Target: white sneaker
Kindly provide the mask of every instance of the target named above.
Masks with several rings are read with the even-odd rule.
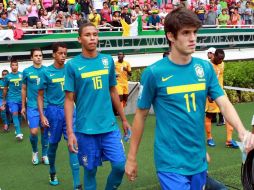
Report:
[[[33,165],[38,165],[39,164],[38,153],[39,152],[35,152],[35,154],[33,151],[32,156],[32,161]]]
[[[18,141],[22,141],[23,139],[23,134],[18,134],[17,136],[16,134],[16,138]]]
[[[49,165],[49,163],[48,156],[43,156],[42,159],[42,163],[45,165]]]

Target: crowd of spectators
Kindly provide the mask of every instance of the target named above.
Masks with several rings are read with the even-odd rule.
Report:
[[[54,28],[53,32],[64,32],[66,28],[71,29],[76,28],[83,23],[90,22],[103,30],[107,29],[112,30],[119,29],[121,26],[121,19],[124,19],[127,24],[133,23],[139,15],[142,17],[143,29],[154,29],[158,30],[163,26],[165,16],[173,9],[179,6],[183,6],[194,11],[202,22],[207,27],[215,27],[219,25],[249,25],[253,24],[253,19],[254,1],[247,0],[191,0],[187,1],[175,0],[119,0],[29,0],[0,0],[0,29],[6,28],[10,29],[14,27],[22,29],[35,29]],[[43,33],[47,30],[38,30],[33,33]]]

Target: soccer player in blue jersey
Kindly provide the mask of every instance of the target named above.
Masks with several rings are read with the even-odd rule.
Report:
[[[56,152],[62,135],[64,135],[64,138],[67,139],[66,129],[66,125],[64,111],[64,102],[65,94],[63,90],[64,78],[64,72],[65,68],[64,64],[66,59],[67,53],[67,48],[66,44],[62,43],[54,43],[52,47],[53,53],[54,63],[41,72],[40,77],[40,81],[38,95],[38,106],[40,114],[40,119],[44,127],[48,128],[50,136],[49,137],[49,142],[48,155],[50,168],[49,173],[50,173],[50,177],[49,181],[51,185],[58,185],[59,183],[56,174],[55,164]],[[80,184],[79,173],[79,165],[78,158],[76,153],[69,152],[70,164],[73,176],[74,190],[78,190],[82,189]],[[47,108],[44,115],[43,106],[44,108],[44,94],[46,94],[48,102]]]
[[[42,162],[47,165],[49,164],[48,157],[47,158],[48,139],[47,135],[44,135],[44,128],[41,126],[37,102],[38,90],[38,85],[40,80],[39,76],[41,71],[45,69],[46,67],[42,65],[42,61],[43,57],[42,52],[40,48],[35,48],[31,50],[31,60],[33,61],[33,65],[25,69],[24,69],[23,73],[22,84],[22,108],[21,112],[23,116],[27,118],[28,123],[30,130],[30,140],[32,147],[32,163],[35,165],[39,164],[38,151],[38,129],[40,126],[41,132],[42,157]],[[46,106],[45,102],[43,106]]]
[[[206,182],[207,167],[204,125],[206,97],[209,96],[219,105],[221,111],[225,117],[239,133],[239,137],[244,143],[247,150],[253,149],[253,136],[243,126],[234,108],[225,95],[219,84],[212,65],[206,61],[201,59],[192,57],[191,54],[195,51],[198,28],[201,27],[201,22],[193,12],[184,8],[177,8],[166,16],[164,29],[167,38],[171,46],[171,52],[169,56],[162,59],[145,69],[141,81],[140,91],[137,104],[137,108],[132,127],[132,136],[130,142],[130,148],[127,159],[125,168],[128,179],[132,181],[137,177],[137,162],[136,157],[144,128],[145,120],[151,106],[153,106],[156,116],[154,155],[158,179],[163,190],[202,190]]]
[[[6,77],[5,75],[4,82],[3,99],[3,104],[5,105],[6,101],[13,118],[13,121],[16,133],[16,139],[20,141],[23,140],[23,135],[21,131],[21,124],[19,118],[19,114],[21,110],[21,95],[22,77],[22,73],[18,71],[18,61],[14,59],[12,59],[10,65],[11,69],[11,73],[9,73]]]
[[[110,160],[112,170],[108,177],[105,189],[108,190],[117,189],[122,180],[124,172],[124,167],[126,158],[124,153],[124,149],[121,138],[121,133],[112,109],[112,102],[120,116],[125,135],[130,128],[123,111],[116,88],[115,68],[113,58],[109,55],[98,53],[96,48],[98,43],[98,31],[92,23],[83,24],[79,29],[79,35],[78,40],[82,47],[82,53],[69,61],[66,66],[64,87],[65,93],[65,112],[67,128],[68,142],[70,152],[78,152],[79,163],[84,167],[84,186],[86,190],[96,190],[96,178],[97,166],[102,165],[102,161]],[[75,101],[76,107],[76,135],[74,135],[73,128],[73,105]]]
[[[3,104],[3,98],[4,82],[4,77],[9,74],[8,70],[3,70],[2,73],[2,79],[0,81],[0,108],[1,116],[3,124],[3,129],[6,133],[8,130],[8,123],[6,111],[6,105]]]

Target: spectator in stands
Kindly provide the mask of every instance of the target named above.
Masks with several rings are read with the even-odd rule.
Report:
[[[7,23],[10,21],[7,17],[7,13],[6,12],[2,12],[0,16],[1,16],[0,21],[0,25],[5,26],[7,26]]]
[[[103,2],[103,9],[101,9],[100,13],[101,17],[107,21],[109,24],[111,21],[111,11],[109,7],[107,2]]]
[[[26,20],[23,20],[21,24],[21,29],[28,29],[29,28],[28,23]]]
[[[56,20],[60,20],[62,24],[63,22],[64,24],[65,19],[65,15],[64,17],[65,13],[63,11],[59,11],[56,17]]]
[[[221,9],[223,10],[224,9],[228,9],[228,6],[226,1],[224,0],[220,0],[219,4],[221,5]]]
[[[7,23],[7,29],[11,29],[11,30],[15,29],[14,25],[13,25],[12,21],[9,20]]]
[[[73,28],[78,28],[77,17],[77,16],[74,12],[72,15],[72,20]]]
[[[216,26],[218,23],[217,14],[214,9],[214,6],[212,5],[210,5],[210,7],[206,15],[205,16],[205,23],[203,24],[208,25],[214,25],[211,27],[216,27]]]
[[[93,9],[93,10],[89,15],[88,17],[90,22],[96,26],[97,28],[98,26],[99,25],[101,21],[101,17],[100,14],[98,14],[96,9]]]
[[[253,10],[251,9],[250,4],[249,2],[246,2],[246,7],[244,11],[244,20],[246,25],[251,25],[252,24],[253,16]]]
[[[131,24],[132,22],[132,18],[131,20],[132,16],[128,11],[128,7],[126,5],[125,8],[124,6],[121,14],[121,17],[124,19],[127,24]]]
[[[80,0],[81,10],[81,11],[83,14],[84,19],[88,20],[88,16],[90,13],[90,8],[92,10],[93,9],[92,4],[90,0]]]
[[[68,8],[68,12],[71,16],[72,13],[74,13],[75,9],[75,0],[68,0],[67,3]]]
[[[118,4],[117,6],[117,0],[112,0],[111,3],[111,12],[114,13],[116,11],[120,11],[120,8]]]
[[[220,0],[219,0],[215,1],[215,2],[217,10],[216,13],[217,11],[217,16],[219,16],[222,12],[222,8],[220,2]]]
[[[64,28],[73,28],[73,25],[72,21],[71,16],[68,12],[66,15],[66,18],[64,22]]]
[[[54,28],[55,29],[60,29],[58,30],[54,30],[53,33],[62,33],[63,30],[60,30],[64,28],[63,27],[61,21],[62,20],[56,20],[56,22]]]
[[[239,13],[241,17],[241,20],[244,21],[244,11],[246,7],[246,1],[245,0],[241,0],[239,1],[238,1],[237,5]]]
[[[137,18],[139,15],[143,15],[142,11],[140,11],[140,6],[139,5],[135,5],[134,11],[133,9],[131,15],[132,13],[132,17],[130,18],[132,18],[132,22],[134,22]]]
[[[84,19],[84,15],[82,13],[78,14],[77,24],[79,28],[82,24],[87,23],[87,21],[88,20]]]
[[[0,15],[2,12],[6,12],[6,10],[5,10],[3,2],[0,2]]]
[[[51,12],[53,8],[53,1],[55,0],[41,0],[42,8],[45,10],[47,10],[47,12]]]
[[[152,13],[152,15],[150,15],[148,20],[147,25],[148,26],[153,29],[159,30],[160,28],[160,16],[159,18],[158,13],[159,11],[157,10],[153,10]]]
[[[167,13],[165,8],[163,8],[161,12],[160,11],[159,16],[161,20],[162,25],[164,25],[164,20],[166,16],[168,13]]]
[[[106,22],[108,21],[104,18],[101,19],[101,24],[99,26],[99,31],[110,31],[114,28],[113,27],[110,23]]]
[[[38,20],[36,24],[36,29],[44,29],[45,28],[40,20]],[[43,30],[38,30],[34,33],[39,34],[43,34],[47,31]]]
[[[49,26],[50,28],[54,27],[56,21],[57,15],[57,13],[56,8],[53,8],[53,9],[49,15]]]
[[[78,14],[81,13],[81,7],[80,0],[76,0],[74,7],[74,13]]]
[[[67,11],[68,13],[68,9],[67,0],[58,0],[59,8],[58,6],[58,11],[61,11],[66,13]]]
[[[112,21],[111,25],[114,27],[121,27],[122,26],[120,21],[121,19],[120,11],[115,11],[114,13],[113,11]]]
[[[7,8],[8,15],[8,19],[14,24],[16,24],[18,20],[18,12],[16,8],[16,3],[10,3],[10,7]]]
[[[203,25],[205,21],[205,16],[206,12],[204,3],[203,2],[199,2],[198,6],[195,10],[195,12],[202,23]]]
[[[236,7],[236,4],[233,0],[231,4],[228,8],[229,12],[229,13],[230,18],[232,14],[233,14]]]
[[[238,10],[239,9],[235,8],[233,14],[232,13],[230,18],[231,22],[231,25],[240,25],[241,23],[241,17],[238,12]]]
[[[28,16],[28,25],[32,27],[35,25],[36,25],[38,18],[38,10],[39,10],[37,5],[35,1],[36,0],[30,0],[30,4],[27,8]]]
[[[27,20],[27,4],[25,4],[24,0],[20,0],[18,4],[17,3],[17,8],[19,20],[21,23],[23,20]]]
[[[43,24],[45,28],[48,28],[49,26],[49,22],[51,13],[48,13],[48,12],[45,8],[43,14],[40,18],[40,19],[42,23],[42,26]]]
[[[40,19],[40,17],[44,15],[44,9],[42,8],[40,8],[38,14],[38,19]]]
[[[218,19],[219,25],[226,25],[230,22],[230,18],[228,14],[227,13],[227,9],[222,9],[222,13],[219,15]]]

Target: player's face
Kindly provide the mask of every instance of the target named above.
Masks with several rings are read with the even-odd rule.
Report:
[[[214,56],[214,54],[210,52],[207,53],[208,59],[212,59]]]
[[[214,55],[213,63],[217,65],[222,63],[224,59],[224,55],[220,54],[219,54],[215,56]]]
[[[93,26],[88,26],[84,28],[83,28],[81,36],[78,39],[79,43],[81,44],[83,49],[90,52],[92,51],[96,51],[96,49],[98,42],[98,30]]]
[[[172,33],[168,33],[167,36],[170,41],[171,41],[172,49],[174,48],[178,53],[178,54],[188,56],[186,55],[190,55],[195,52],[197,35],[197,28],[193,27],[184,27],[183,29],[179,30],[176,37],[174,37]]]
[[[42,63],[43,58],[42,53],[41,51],[34,51],[32,56],[31,59],[32,60],[34,64],[39,65],[43,64]]]
[[[11,64],[11,69],[13,73],[16,73],[18,70],[18,63],[14,62],[12,63]]]
[[[67,48],[59,47],[58,48],[58,49],[56,53],[53,53],[53,57],[56,63],[60,65],[63,65],[65,62],[67,55]]]
[[[124,54],[123,53],[119,53],[118,56],[118,60],[121,61],[124,59]]]
[[[9,73],[6,72],[2,72],[2,76],[3,78]]]

